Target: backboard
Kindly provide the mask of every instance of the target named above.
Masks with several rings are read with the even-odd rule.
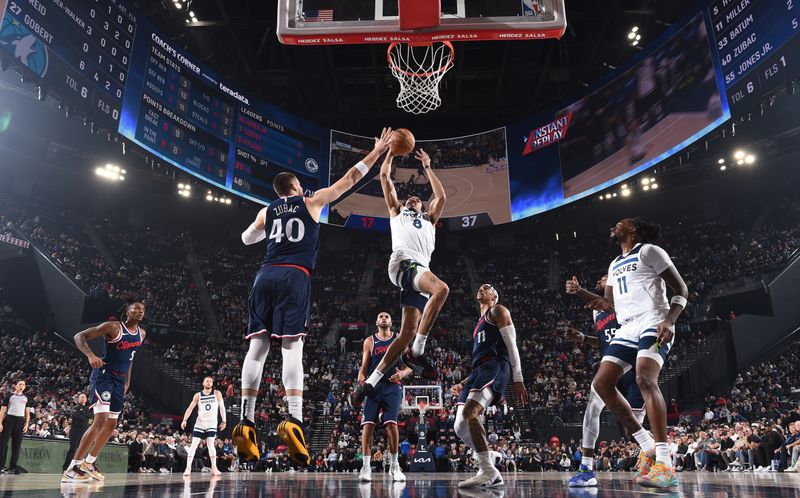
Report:
[[[566,29],[564,0],[318,0],[279,0],[278,38],[284,44],[312,45],[391,43],[425,43],[451,41],[525,40],[560,38]],[[431,10],[431,5],[434,10],[431,16],[422,12]],[[438,2],[439,17],[434,14]]]

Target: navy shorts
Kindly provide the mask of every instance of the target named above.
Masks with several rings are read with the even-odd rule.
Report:
[[[428,271],[428,269],[411,260],[404,260],[400,262],[397,274],[394,278],[395,284],[401,289],[400,296],[401,305],[409,307],[414,307],[423,312],[429,298],[414,288],[414,281],[418,271]]]
[[[492,359],[481,364],[472,371],[468,377],[458,400],[458,404],[465,404],[470,393],[481,391],[487,387],[491,388],[493,396],[492,405],[498,404],[501,400],[510,378],[510,366],[508,362]]]
[[[636,381],[635,369],[632,369],[623,375],[617,385],[618,390],[622,393],[623,397],[628,401],[632,409],[638,411],[644,410],[645,404],[643,396]]]
[[[124,404],[125,386],[126,378],[124,374],[113,373],[108,369],[93,369],[90,378],[90,387],[89,406],[93,407],[96,405],[107,405],[109,413],[114,414],[118,414],[122,412]]]
[[[193,437],[206,438],[215,437],[217,432],[217,428],[201,429],[203,428],[194,427],[192,434]]]
[[[362,425],[369,424],[377,424],[379,412],[383,412],[383,425],[392,424],[397,424],[398,417],[400,412],[403,394],[403,390],[400,384],[382,381],[377,384],[374,394],[366,397],[363,408]]]
[[[299,267],[263,265],[258,272],[249,296],[249,320],[246,339],[263,334],[270,334],[273,338],[302,337],[306,335],[310,310],[310,295],[311,279],[308,273]]]

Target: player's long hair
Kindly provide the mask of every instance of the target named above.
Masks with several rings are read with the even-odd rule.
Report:
[[[661,239],[661,225],[654,223],[651,219],[644,217],[638,216],[634,218],[634,223],[636,227],[636,231],[639,237],[641,243],[654,243]]]

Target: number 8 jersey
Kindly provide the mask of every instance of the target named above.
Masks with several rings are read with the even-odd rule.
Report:
[[[658,311],[667,312],[669,308],[664,280],[659,275],[674,265],[667,253],[660,247],[650,244],[637,244],[629,253],[620,255],[611,262],[608,272],[608,284],[613,287],[614,306],[618,322],[622,323],[634,317],[647,313]]]
[[[264,260],[264,264],[277,265],[294,265],[302,267],[310,271],[314,269],[317,257],[319,245],[319,223],[312,218],[305,204],[305,197],[299,196],[292,196],[273,201],[267,209],[265,228],[268,235],[266,256]]]

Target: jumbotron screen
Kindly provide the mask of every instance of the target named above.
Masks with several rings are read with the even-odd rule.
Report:
[[[694,142],[797,72],[800,43],[798,18],[793,2],[714,0],[680,21],[630,61],[584,92],[549,110],[499,128],[463,137],[432,137],[424,130],[416,130],[419,146],[427,150],[449,195],[441,227],[456,230],[510,222],[549,210],[609,187],[653,165]],[[371,139],[325,128],[247,94],[180,49],[123,0],[75,0],[68,2],[29,2],[1,0],[0,47],[24,71],[81,112],[104,123],[156,157],[233,194],[264,204],[275,199],[271,181],[279,171],[294,171],[309,195],[336,180],[371,147]],[[372,177],[364,179],[322,216],[329,223],[367,230],[387,230],[388,222],[379,183]],[[397,161],[393,178],[400,197],[414,193],[427,200],[430,195],[428,180],[412,157]]]

